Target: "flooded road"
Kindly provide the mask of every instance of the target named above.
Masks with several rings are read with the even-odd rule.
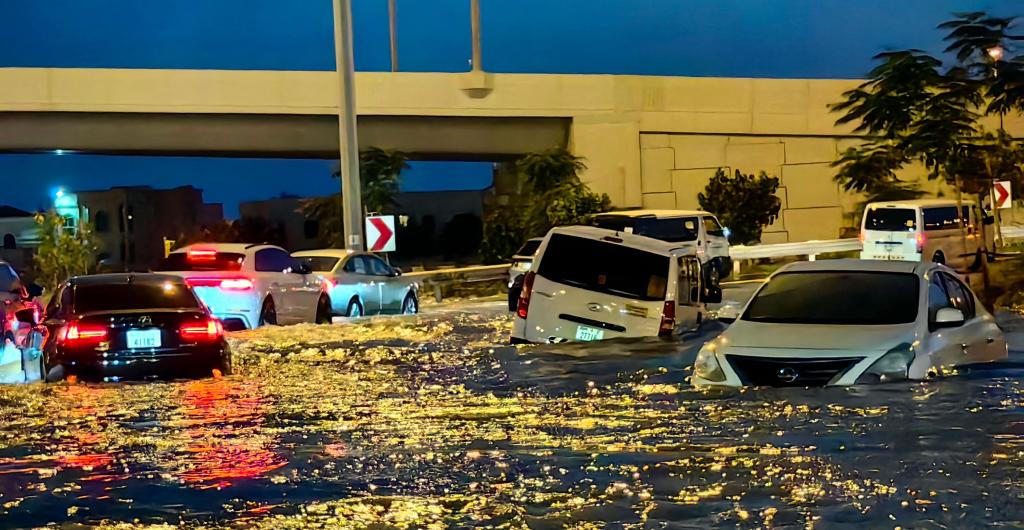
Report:
[[[853,389],[786,389],[702,394],[684,382],[697,349],[715,330],[677,342],[650,341],[515,348],[506,345],[510,321],[498,306],[322,327],[310,325],[242,333],[233,338],[237,373],[224,379],[131,384],[42,384],[0,387],[0,527],[61,526],[295,528],[967,528],[1024,526],[1024,355],[1012,352],[1010,362],[943,380]]]

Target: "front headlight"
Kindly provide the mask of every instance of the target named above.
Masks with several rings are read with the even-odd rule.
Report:
[[[915,349],[911,343],[903,343],[890,350],[876,361],[856,380],[855,384],[870,384],[908,379],[909,367],[916,357]]]
[[[717,359],[713,346],[709,345],[705,345],[699,352],[694,363],[694,374],[702,379],[713,382],[724,382],[726,377]]]

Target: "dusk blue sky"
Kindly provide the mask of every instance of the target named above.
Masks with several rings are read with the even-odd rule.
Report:
[[[955,12],[985,10],[998,15],[1024,14],[1024,2],[1013,0],[482,0],[484,68],[496,72],[649,74],[654,75],[806,78],[857,78],[871,69],[871,56],[883,50],[915,47],[937,52],[942,48],[936,25]],[[0,24],[0,66],[306,70],[333,70],[331,0],[13,0],[4,3]],[[56,183],[94,188],[123,184],[165,186],[192,183],[207,190],[208,200],[226,202],[231,214],[237,201],[276,195],[283,191],[301,194],[329,193],[335,189],[327,161],[208,159],[30,155],[0,155],[0,180],[27,179],[34,183],[25,195],[1,200],[31,209],[39,205]],[[409,71],[464,71],[470,69],[469,0],[398,0],[400,68]],[[353,0],[356,67],[363,70],[389,70],[386,0]],[[479,189],[488,185],[491,170],[486,163],[467,167],[435,164],[418,166],[402,186],[407,189]],[[247,179],[244,194],[236,191],[241,179]]]

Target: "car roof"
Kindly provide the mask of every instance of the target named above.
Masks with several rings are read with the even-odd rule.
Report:
[[[281,248],[274,245],[263,243],[258,244],[242,243],[204,243],[191,244],[171,252],[174,253],[183,253],[195,249],[214,250],[218,252],[244,254],[251,251],[266,248]]]
[[[162,283],[169,282],[179,284],[184,284],[184,279],[178,276],[164,274],[150,273],[111,273],[109,274],[98,274],[74,277],[69,282],[74,285],[101,285],[135,283]]]
[[[356,254],[360,254],[363,252],[360,252],[344,249],[327,248],[329,249],[318,249],[293,252],[292,257],[323,257],[344,258]]]
[[[670,210],[666,209],[662,210],[652,209],[640,209],[638,210],[631,210],[615,211],[598,214],[598,216],[619,216],[635,218],[645,217],[664,218],[668,218],[690,216],[694,216],[713,215],[708,212],[699,210]]]
[[[596,227],[579,225],[573,226],[557,227],[551,230],[548,234],[562,234],[598,240],[607,237],[615,238],[621,240],[623,245],[654,253],[669,255],[675,255],[694,254],[695,248],[683,246],[678,243],[669,242],[629,233]],[[586,256],[581,256],[581,259],[586,259]]]
[[[920,199],[918,200],[896,201],[888,201],[876,202],[868,204],[866,208],[875,208],[879,207],[890,208],[916,208],[957,206],[957,201],[950,199]],[[966,206],[970,206],[976,203],[972,200],[965,200],[961,202]]]
[[[934,263],[909,261],[883,260],[839,259],[832,260],[802,261],[788,264],[780,268],[776,273],[803,272],[889,272],[898,273],[923,274],[929,270],[943,267]]]

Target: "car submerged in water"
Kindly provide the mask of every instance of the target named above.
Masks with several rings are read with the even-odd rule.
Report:
[[[1008,356],[1006,339],[991,314],[984,309],[975,294],[948,267],[927,262],[828,260],[793,263],[778,270],[755,294],[737,320],[721,335],[703,346],[695,359],[692,383],[696,386],[841,386],[904,380],[920,380],[965,366],[1002,360]]]

